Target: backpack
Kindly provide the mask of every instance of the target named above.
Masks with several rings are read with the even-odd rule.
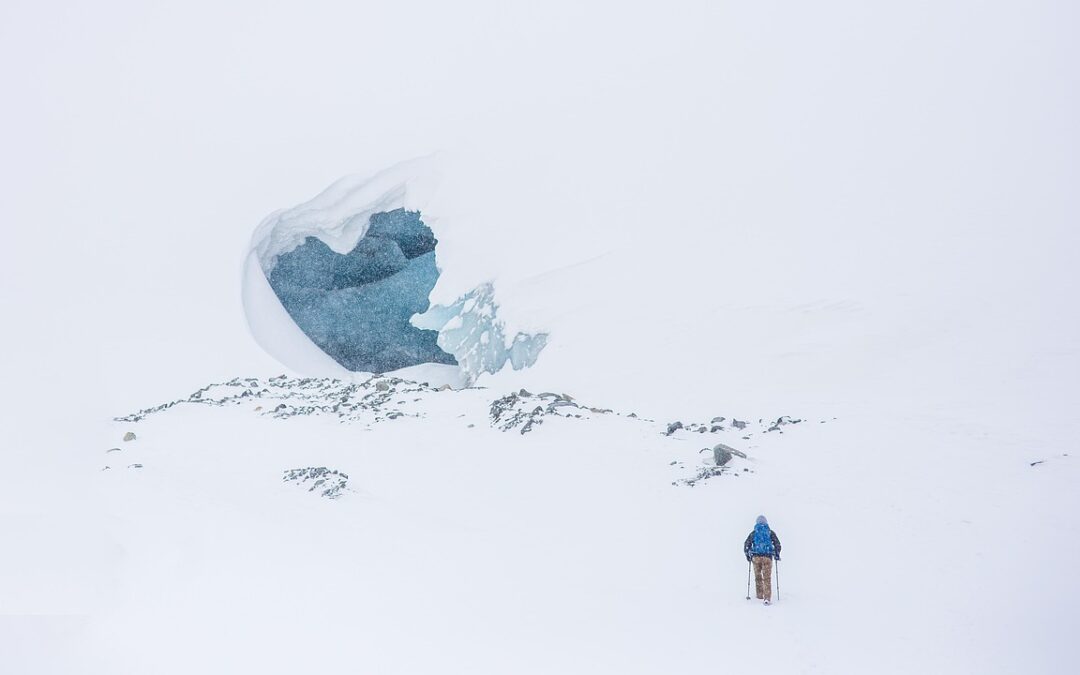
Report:
[[[752,543],[750,551],[754,555],[760,555],[771,556],[775,554],[775,550],[772,541],[771,530],[767,524],[762,523],[755,525],[752,535]]]

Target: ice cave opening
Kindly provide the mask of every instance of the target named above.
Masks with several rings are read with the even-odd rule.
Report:
[[[457,360],[438,345],[438,331],[415,327],[410,322],[411,317],[429,310],[429,296],[439,276],[435,261],[436,240],[431,229],[423,223],[419,212],[400,208],[371,215],[364,235],[349,253],[338,254],[316,236],[308,236],[301,245],[278,256],[266,277],[285,309],[305,334],[323,351],[348,370],[382,373],[425,363],[456,365]]]
[[[516,370],[532,366],[547,343],[547,333],[511,332],[498,315],[494,281],[456,290],[450,305],[431,304],[430,296],[441,276],[436,261],[437,238],[421,216],[437,175],[429,160],[410,160],[368,177],[351,176],[340,179],[309,201],[270,214],[256,227],[244,267],[242,294],[245,314],[255,340],[281,363],[306,376],[347,377],[351,372],[386,373],[417,366],[426,378],[457,386],[468,386],[484,373],[497,373],[509,363]]]

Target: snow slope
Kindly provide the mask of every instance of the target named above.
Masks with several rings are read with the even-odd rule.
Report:
[[[764,434],[769,423],[702,434],[680,430],[667,437],[667,423],[571,407],[567,417],[550,416],[526,434],[490,423],[491,390],[438,391],[390,380],[389,391],[380,393],[372,380],[352,400],[386,402],[341,418],[331,411],[307,416],[296,385],[273,389],[273,399],[233,397],[224,408],[184,403],[136,422],[114,423],[98,442],[122,448],[99,456],[113,468],[90,477],[110,517],[108,536],[125,554],[114,563],[123,583],[100,608],[85,635],[86,663],[121,672],[255,671],[274,672],[344,668],[367,672],[712,672],[718,667],[776,672],[1053,672],[1059,669],[1073,626],[1078,585],[1066,574],[1050,579],[1031,572],[1046,541],[1062,560],[1076,560],[1077,545],[1063,535],[1073,518],[1076,457],[1002,438],[991,444],[949,423],[854,410],[842,419],[811,419]],[[758,511],[767,511],[784,545],[779,603],[767,608],[743,599],[746,570],[740,547]],[[324,465],[348,475],[348,490],[333,501],[281,480],[283,470]],[[699,450],[719,440],[749,454],[730,463],[731,471],[692,486],[672,485],[713,459]],[[117,440],[126,429],[138,434],[130,443]],[[175,651],[178,642],[200,648]]]
[[[1,273],[4,463],[0,478],[0,644],[6,671],[28,673],[292,672],[323,667],[352,672],[856,672],[1061,673],[1076,660],[1078,529],[1075,411],[1080,403],[1080,325],[1075,308],[1077,255],[1076,6],[1059,2],[875,4],[838,0],[820,3],[467,3],[185,3],[182,8],[128,3],[3,3],[0,15],[0,182],[7,224]],[[267,214],[303,202],[344,175],[367,175],[436,151],[441,179],[431,197],[442,272],[431,302],[447,305],[483,283],[494,282],[507,329],[551,336],[534,368],[481,377],[477,391],[431,393],[424,417],[342,424],[334,415],[276,418],[245,407],[180,406],[133,424],[112,418],[185,395],[212,382],[329,367],[316,350],[283,367],[255,344],[244,316],[240,285],[253,231]],[[706,442],[684,431],[662,437],[667,423],[720,416],[754,420],[791,415],[810,425],[751,438],[734,474],[680,486]],[[554,419],[523,435],[490,427],[489,403],[519,389],[567,393],[590,405],[649,418]],[[746,603],[740,542],[763,511],[783,539],[782,601],[768,608]],[[351,491],[331,501],[281,480],[285,470],[323,466],[346,473]]]

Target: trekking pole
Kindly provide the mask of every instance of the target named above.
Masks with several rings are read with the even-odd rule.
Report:
[[[748,560],[748,568],[747,587],[747,591],[746,600],[750,600],[750,592],[751,570],[751,561]]]
[[[779,572],[779,561],[777,558],[775,566],[776,574],[777,597],[777,601],[781,600],[780,599],[780,595]]]

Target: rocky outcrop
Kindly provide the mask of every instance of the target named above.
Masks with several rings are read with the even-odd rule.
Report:
[[[518,392],[509,394],[492,402],[489,412],[492,426],[504,431],[518,429],[521,434],[526,434],[545,421],[545,417],[558,417],[580,419],[586,419],[592,414],[608,414],[610,410],[578,405],[570,395],[547,392],[534,395],[523,389]]]
[[[324,467],[307,467],[288,470],[283,472],[283,481],[297,485],[328,499],[339,499],[347,489],[349,476],[342,472]]]

